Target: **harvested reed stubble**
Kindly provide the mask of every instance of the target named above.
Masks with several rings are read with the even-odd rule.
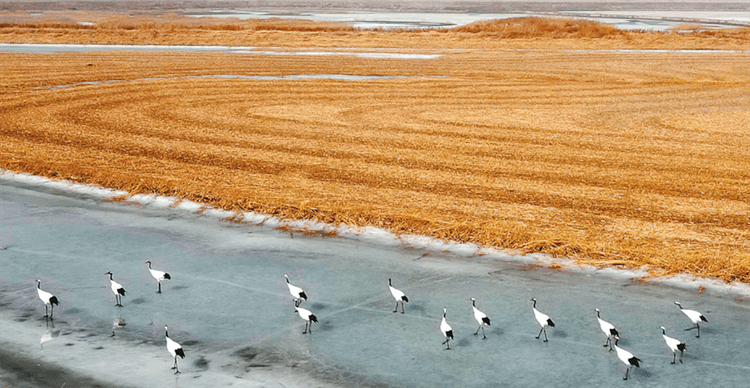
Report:
[[[419,45],[426,34],[441,39],[460,36],[463,44],[483,50],[446,52],[437,60],[352,59],[346,56],[296,57],[169,53],[97,53],[52,55],[0,54],[0,116],[0,168],[96,184],[137,193],[163,194],[232,210],[361,226],[376,225],[398,233],[428,235],[443,239],[572,258],[586,264],[652,268],[654,274],[690,273],[733,281],[750,281],[750,197],[750,166],[746,127],[750,127],[750,72],[745,54],[688,55],[546,52],[517,52],[494,49],[497,43],[475,33],[366,33],[354,36],[345,31],[334,40],[355,45],[389,40]],[[343,74],[413,76],[418,78],[357,82],[323,80],[259,81],[189,78],[212,74],[274,75],[285,74]],[[288,32],[293,45],[304,39],[296,32]],[[80,82],[117,80],[91,86]],[[55,85],[74,85],[56,90]]]

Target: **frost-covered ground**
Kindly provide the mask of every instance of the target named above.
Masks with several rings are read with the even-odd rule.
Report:
[[[594,308],[621,330],[621,345],[643,360],[642,367],[630,373],[632,386],[744,385],[750,372],[750,310],[746,305],[749,289],[746,285],[727,285],[699,279],[678,278],[634,281],[642,273],[577,267],[561,260],[562,270],[550,270],[548,257],[511,256],[502,252],[415,236],[399,238],[376,228],[355,229],[302,222],[287,224],[292,227],[336,231],[340,237],[326,238],[283,233],[274,228],[284,222],[260,214],[244,214],[244,225],[220,220],[231,214],[186,201],[150,196],[134,196],[121,203],[101,200],[126,193],[7,172],[0,174],[0,383],[33,387],[35,374],[61,370],[58,379],[39,386],[59,386],[75,377],[119,386],[314,386],[545,386],[621,386],[624,367],[603,347],[604,335],[599,331]],[[311,335],[303,335],[304,322],[296,315],[282,275],[286,274],[311,297],[304,305],[319,316]],[[672,365],[658,327],[690,344],[683,364]],[[164,345],[163,324],[169,324],[171,337],[182,344],[188,357],[179,364],[183,374],[172,376],[172,360]],[[538,308],[556,321],[546,344],[534,338],[538,332],[531,309],[531,296],[539,300]],[[35,292],[35,279],[42,279],[42,289],[55,293],[61,301],[52,323],[43,319],[44,307]],[[703,312],[708,319],[698,340],[674,301]],[[493,319],[485,342],[472,334],[478,328],[471,314],[470,297]],[[388,277],[411,298],[404,315],[392,313],[394,303],[387,286]],[[160,295],[145,266],[146,259],[172,275]],[[445,352],[439,325],[444,306],[457,338]],[[127,289],[122,308],[115,307],[106,271]]]

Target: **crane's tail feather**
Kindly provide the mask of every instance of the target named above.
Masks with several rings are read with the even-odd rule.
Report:
[[[548,318],[547,323],[550,327],[555,327],[555,326],[554,322],[550,319],[549,320]]]
[[[408,304],[409,300],[408,297],[405,295],[402,296],[402,301],[407,302]]]
[[[56,296],[52,296],[49,301],[51,305],[59,305],[59,302]]]
[[[175,354],[180,357],[184,359],[185,358],[185,354],[183,349],[181,348],[179,348],[175,350]]]
[[[164,279],[170,279],[171,281],[171,277],[168,273],[164,273]]]

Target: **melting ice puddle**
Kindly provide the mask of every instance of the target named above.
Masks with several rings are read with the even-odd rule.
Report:
[[[120,82],[154,81],[169,80],[194,79],[225,79],[230,80],[234,79],[264,81],[289,80],[321,80],[354,81],[385,80],[412,78],[418,78],[420,77],[402,76],[352,75],[340,74],[303,74],[279,76],[255,76],[243,75],[219,74],[217,75],[207,75],[199,76],[177,77],[151,78],[143,78],[128,80],[87,81],[65,85],[58,85],[47,88],[51,90],[56,90],[85,85],[102,85]]]
[[[363,58],[386,59],[434,59],[443,56],[438,54],[416,54],[348,51],[258,51],[258,47],[242,46],[195,46],[173,45],[108,45],[60,44],[16,44],[0,43],[0,52],[47,54],[77,52],[98,52],[121,51],[152,52],[200,52],[269,55],[328,56],[337,55],[348,55]]]

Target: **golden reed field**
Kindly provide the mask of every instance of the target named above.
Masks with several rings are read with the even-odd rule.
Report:
[[[749,28],[689,33],[623,32],[595,22],[535,19],[492,21],[449,30],[417,31],[360,31],[344,25],[281,21],[195,20],[172,15],[131,17],[103,14],[67,12],[43,19],[22,14],[0,14],[0,42],[241,45],[264,47],[265,54],[111,52],[44,54],[0,53],[0,169],[95,184],[136,193],[154,193],[198,201],[225,209],[261,212],[287,218],[383,227],[396,233],[424,235],[527,253],[542,252],[596,266],[647,267],[653,275],[686,273],[729,281],[750,281],[750,53],[678,54],[598,51],[585,49],[701,49],[750,50]],[[398,77],[357,81],[321,79],[281,80],[223,79],[209,75],[277,76],[308,74],[336,74]],[[369,58],[346,55],[354,52],[400,53],[441,55],[432,59]],[[288,55],[290,51],[337,52],[342,55]],[[88,27],[75,24],[84,17],[96,24]]]

